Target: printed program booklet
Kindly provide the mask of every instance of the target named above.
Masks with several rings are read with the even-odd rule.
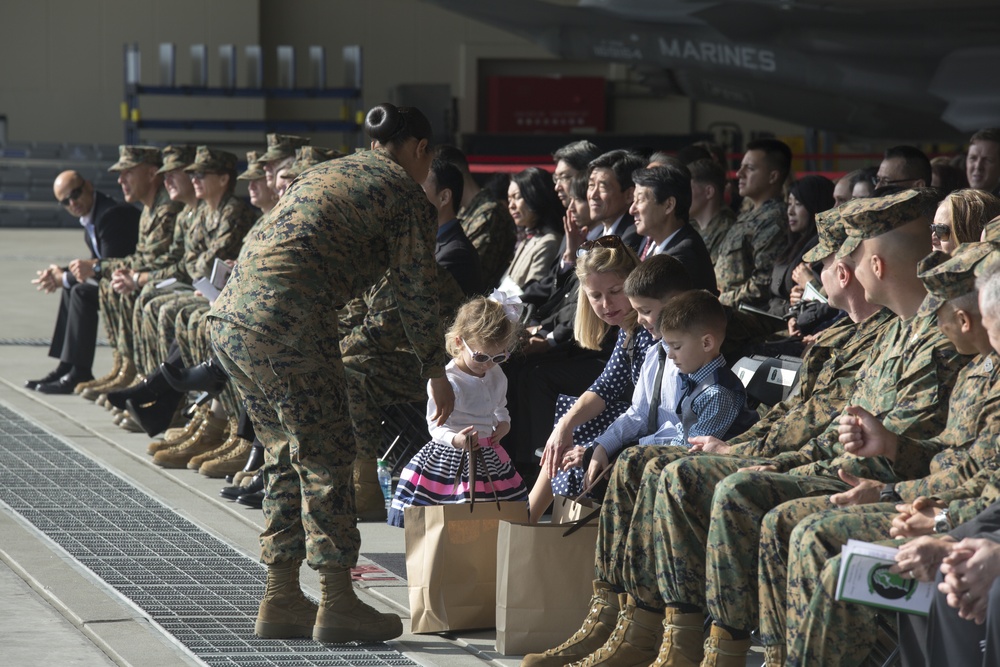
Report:
[[[854,540],[850,540],[841,550],[841,567],[837,584],[836,599],[899,612],[927,616],[935,590],[933,582],[921,582],[891,573],[889,569],[894,565],[898,548]]]

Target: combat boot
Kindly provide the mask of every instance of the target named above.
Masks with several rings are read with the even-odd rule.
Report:
[[[596,651],[579,661],[571,663],[572,667],[648,667],[656,658],[659,650],[662,636],[662,613],[644,610],[637,607],[633,598],[622,594],[619,601],[623,608],[618,617],[617,623],[608,640]]]
[[[237,420],[231,416],[228,420],[226,428],[226,438],[215,448],[207,452],[193,457],[187,464],[188,469],[199,470],[201,466],[205,462],[226,454],[236,443],[237,437],[235,432],[237,427]]]
[[[113,365],[111,370],[104,376],[85,382],[77,384],[74,389],[74,393],[80,394],[85,390],[107,383],[114,379],[121,370],[122,364],[122,357],[118,352],[114,352],[113,357]],[[96,399],[96,395],[93,397]]]
[[[194,435],[204,422],[207,412],[207,407],[197,410],[185,426],[167,430],[163,435],[162,439],[151,442],[147,447],[147,452],[152,455],[161,450],[178,444],[190,438]]]
[[[225,440],[227,433],[226,429],[227,421],[208,414],[205,421],[193,437],[177,445],[158,451],[153,458],[154,463],[166,468],[184,468],[193,457],[212,450],[217,447]]]
[[[525,655],[521,663],[521,667],[560,667],[574,661],[582,659],[599,649],[608,640],[615,626],[620,609],[619,600],[611,585],[599,580],[593,580],[594,595],[591,600],[589,612],[582,625],[570,638],[558,646],[544,652]]]
[[[321,599],[312,636],[314,640],[329,643],[384,641],[394,639],[402,634],[402,624],[399,616],[389,613],[381,613],[358,599],[354,590],[350,570],[346,568],[326,567],[320,569]]]
[[[353,482],[355,495],[356,515],[360,521],[384,522],[387,518],[385,501],[377,475],[377,459],[363,459],[357,458],[354,463],[353,470]]]
[[[308,638],[312,635],[318,609],[317,605],[304,596],[300,588],[299,577],[301,561],[268,565],[266,589],[259,608],[254,630],[258,637],[268,639]]]
[[[704,634],[704,615],[700,613],[680,613],[677,609],[667,608],[662,622],[663,632],[661,647],[652,667],[699,667],[703,658],[704,648],[703,644]]]
[[[735,640],[727,630],[713,623],[711,627],[709,638],[705,640],[702,667],[745,667],[751,643],[751,639]]]
[[[236,436],[236,442],[225,454],[204,462],[199,468],[199,473],[210,478],[224,478],[228,475],[232,475],[242,470],[244,463],[250,451],[252,444],[249,440]]]
[[[786,663],[787,653],[785,644],[769,645],[764,646],[764,654],[765,658],[763,667],[784,667]]]
[[[81,392],[81,396],[89,400],[96,400],[100,396],[119,389],[123,389],[131,385],[136,376],[137,372],[134,362],[130,359],[124,359],[119,371],[113,379],[108,382],[92,387]],[[106,397],[102,403],[106,403]]]

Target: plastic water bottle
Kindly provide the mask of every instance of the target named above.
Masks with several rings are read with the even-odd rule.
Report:
[[[388,510],[391,504],[393,491],[392,486],[392,474],[386,461],[380,458],[377,463],[377,475],[379,482],[385,501],[385,508]]]

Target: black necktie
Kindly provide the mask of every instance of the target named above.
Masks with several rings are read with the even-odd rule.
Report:
[[[667,354],[666,350],[661,343],[657,343],[658,347],[658,366],[653,385],[653,394],[650,401],[650,407],[647,422],[647,431],[646,435],[652,435],[656,433],[660,424],[658,416],[658,411],[661,401],[662,388],[661,388]]]
[[[680,417],[684,401],[691,393],[695,389],[696,385],[690,375],[684,374],[678,374],[676,386],[677,386],[677,409],[678,415]]]

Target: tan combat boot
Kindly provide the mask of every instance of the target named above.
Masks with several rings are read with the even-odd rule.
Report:
[[[102,394],[119,389],[123,389],[130,385],[135,377],[137,372],[134,362],[130,359],[122,359],[121,365],[116,375],[106,382],[94,385],[81,391],[80,395],[87,400],[96,401]]]
[[[653,612],[637,608],[633,597],[622,594],[619,599],[623,609],[619,615],[614,629],[609,638],[601,648],[579,661],[571,663],[572,667],[648,667],[656,658],[661,644],[663,612]]]
[[[227,438],[227,420],[215,417],[210,414],[193,437],[177,445],[158,451],[153,458],[153,462],[165,468],[184,468],[193,457],[210,451],[219,446]]]
[[[787,659],[785,643],[777,645],[768,645],[764,646],[764,654],[765,658],[763,667],[784,667]]]
[[[152,455],[159,451],[179,444],[193,437],[197,431],[203,424],[208,413],[207,409],[203,407],[197,410],[185,426],[176,428],[168,429],[163,435],[162,439],[151,442],[147,447],[147,452]]]
[[[226,438],[215,448],[207,452],[193,457],[187,464],[188,469],[199,470],[201,466],[205,462],[223,455],[229,451],[236,443],[237,438],[236,434],[237,424],[236,418],[230,417],[228,420],[226,430]]]
[[[712,623],[709,637],[704,644],[704,656],[701,667],[745,667],[751,643],[751,639],[735,640],[724,628]]]
[[[394,639],[402,634],[402,624],[399,616],[389,613],[380,613],[356,597],[349,568],[320,568],[320,581],[322,594],[312,638],[317,641],[329,643],[384,641]]]
[[[599,649],[609,638],[616,624],[620,609],[618,596],[613,590],[612,586],[600,580],[593,580],[594,595],[591,600],[589,612],[582,625],[568,640],[557,646],[542,653],[528,654],[522,660],[521,667],[560,667],[574,661],[582,659]]]
[[[384,522],[387,518],[387,513],[385,507],[385,500],[378,480],[376,459],[363,459],[357,458],[354,463],[353,470],[353,482],[355,494],[356,514],[360,521]]]
[[[301,560],[268,566],[266,589],[258,611],[254,632],[259,638],[274,639],[305,638],[311,637],[315,623],[318,607],[302,593],[299,581],[299,571],[301,567]]]
[[[242,470],[252,447],[252,442],[237,436],[235,444],[221,456],[206,461],[199,467],[199,473],[210,478],[223,478],[229,475],[234,475]]]
[[[81,394],[84,390],[104,384],[114,379],[120,371],[122,366],[122,356],[117,352],[113,352],[113,365],[111,370],[104,376],[82,383],[78,383],[74,389],[74,393]]]
[[[703,658],[704,648],[703,644],[704,636],[704,615],[700,613],[680,613],[677,609],[667,608],[662,622],[663,634],[659,653],[652,667],[699,667]]]

